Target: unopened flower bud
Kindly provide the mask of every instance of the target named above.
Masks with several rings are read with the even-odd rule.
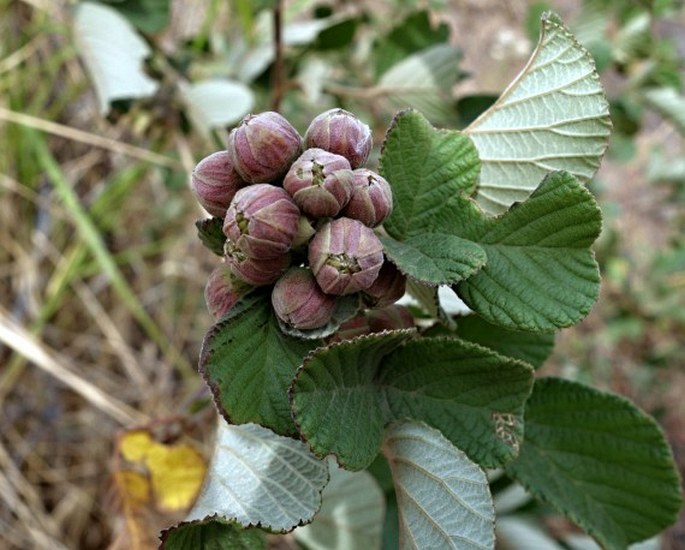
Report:
[[[390,215],[393,206],[392,191],[389,183],[380,175],[366,168],[362,168],[353,171],[353,182],[351,198],[343,212],[344,216],[362,221],[367,226],[374,227],[383,222]]]
[[[367,320],[370,326],[371,332],[380,332],[384,330],[394,330],[414,328],[414,319],[410,312],[406,307],[394,304],[381,309],[374,309],[367,312]]]
[[[226,261],[235,275],[248,284],[256,286],[261,286],[271,284],[277,281],[290,264],[291,258],[289,253],[284,254],[275,258],[265,259],[259,259],[250,257],[237,247],[231,240],[227,240],[224,249]]]
[[[405,275],[401,273],[393,263],[385,261],[382,266],[378,276],[372,285],[363,292],[366,304],[371,307],[383,308],[392,304],[401,298],[405,293],[407,280]]]
[[[384,260],[382,243],[372,230],[357,220],[346,218],[340,218],[323,224],[310,243],[308,253],[309,264],[319,285],[325,293],[338,295],[350,294],[369,288],[376,279]]]
[[[242,188],[237,192],[226,213],[223,228],[224,234],[247,256],[258,259],[266,259],[279,257],[289,251],[298,232],[300,213],[298,208],[288,193],[281,188],[268,184],[255,184]]]
[[[292,164],[283,181],[283,186],[303,212],[315,218],[330,217],[337,215],[350,199],[353,180],[353,174],[348,160],[341,156],[320,149],[314,148],[307,150]]]
[[[318,328],[326,325],[331,319],[336,303],[336,298],[326,294],[319,288],[314,277],[309,269],[302,267],[294,267],[287,271],[276,283],[272,292],[272,305],[277,316],[283,321],[296,329],[307,330]]]
[[[279,179],[286,173],[294,159],[300,154],[302,147],[302,138],[294,127],[281,114],[269,111],[254,115],[247,115],[237,127],[233,129],[229,135],[227,149],[234,163],[236,169],[243,179],[251,183],[264,183],[273,182]]]
[[[220,151],[207,156],[198,163],[191,176],[191,188],[198,201],[211,215],[223,218],[232,199],[238,190],[246,184],[234,168],[233,163],[227,151]]]
[[[224,316],[252,287],[237,277],[231,270],[228,265],[224,264],[214,269],[209,276],[204,292],[205,301],[210,314],[217,320]]]
[[[343,156],[348,159],[353,169],[361,166],[366,162],[372,148],[372,135],[369,126],[364,123],[351,113],[342,109],[336,108],[322,113],[313,119],[305,134],[305,148],[317,147]]]

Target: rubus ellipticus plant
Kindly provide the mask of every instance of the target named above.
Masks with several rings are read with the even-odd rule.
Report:
[[[555,16],[545,15],[539,44],[527,66],[499,100],[463,131],[437,129],[417,110],[400,111],[391,123],[381,147],[378,167],[364,167],[372,147],[369,128],[347,111],[331,110],[316,117],[302,139],[289,122],[275,113],[249,116],[230,135],[227,152],[246,183],[232,198],[223,215],[197,223],[202,241],[225,261],[211,276],[206,295],[210,311],[221,316],[205,335],[199,366],[221,416],[213,460],[204,488],[186,521],[162,534],[166,548],[183,548],[202,540],[230,547],[265,548],[264,532],[286,533],[316,549],[338,539],[330,526],[346,510],[363,505],[364,529],[350,530],[350,548],[380,547],[385,498],[367,469],[379,477],[390,468],[399,514],[399,548],[494,548],[495,514],[485,469],[495,469],[579,525],[605,548],[620,549],[656,534],[673,522],[681,504],[678,475],[668,445],[656,422],[625,399],[571,380],[535,375],[553,349],[554,332],[578,323],[588,314],[599,293],[599,271],[591,247],[601,231],[601,212],[585,185],[599,166],[610,132],[608,106],[590,56]],[[303,145],[347,160],[326,172],[329,160],[310,159],[298,167]],[[361,177],[347,198],[327,177],[352,170]],[[243,199],[259,188],[273,200],[243,206]],[[296,194],[319,186],[313,198],[300,201]],[[450,308],[449,292],[464,301],[458,311]]]

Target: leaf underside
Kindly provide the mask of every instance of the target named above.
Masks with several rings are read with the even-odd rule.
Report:
[[[543,18],[539,42],[526,66],[495,103],[465,130],[476,145],[482,164],[480,180],[474,199],[485,212],[494,215],[504,212],[513,204],[525,200],[536,188],[546,174],[558,170],[569,171],[583,184],[593,177],[607,148],[611,127],[608,104],[591,55],[555,17],[546,14]]]

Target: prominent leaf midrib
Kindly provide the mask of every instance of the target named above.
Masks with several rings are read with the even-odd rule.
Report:
[[[460,505],[474,515],[485,521],[490,521],[487,517],[479,511],[471,506],[468,502],[464,501],[458,493],[452,490],[447,481],[450,479],[455,479],[463,483],[481,486],[482,484],[466,478],[455,476],[448,478],[443,478],[439,477],[419,464],[399,456],[395,455],[392,460],[397,465],[402,465],[411,470],[416,470],[433,481],[444,489],[444,491],[454,498]],[[429,445],[430,443],[418,438],[411,438]],[[410,437],[406,437],[403,439],[410,439]]]
[[[493,127],[483,128],[475,128],[467,133],[471,135],[476,134],[482,135],[495,134],[518,134],[528,132],[532,133],[543,132],[547,132],[558,133],[561,127],[569,125],[574,126],[581,122],[586,122],[598,120],[603,120],[604,116],[592,114],[594,115],[580,116],[567,119],[563,119],[540,126]],[[610,135],[610,126],[606,124],[606,131],[601,133],[593,134],[585,132],[578,134],[570,134],[569,137],[578,137],[579,134],[585,137],[599,137],[603,138]],[[483,156],[485,153],[478,152],[482,160],[490,160],[490,157]],[[600,96],[600,91],[596,93]]]

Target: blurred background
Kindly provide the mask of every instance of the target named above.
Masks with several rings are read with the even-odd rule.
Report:
[[[685,466],[685,100],[685,9],[682,2],[667,0],[604,0],[529,2],[517,0],[294,0],[283,3],[284,84],[273,86],[272,0],[103,0],[91,3],[60,0],[0,0],[0,493],[0,548],[156,548],[158,531],[182,518],[200,483],[213,432],[214,414],[206,388],[195,369],[203,335],[212,322],[203,300],[204,281],[218,260],[198,241],[194,221],[206,216],[189,191],[189,173],[201,158],[223,147],[228,129],[248,113],[277,107],[302,132],[317,113],[338,106],[351,110],[373,127],[377,149],[394,112],[408,105],[419,109],[438,127],[463,128],[490,104],[525,64],[537,41],[540,13],[554,9],[594,57],[611,104],[614,133],[607,156],[591,187],[600,202],[606,222],[596,250],[603,272],[602,294],[592,313],[581,324],[558,334],[555,350],[542,374],[556,374],[619,392],[655,416],[666,431],[682,473]],[[544,508],[533,508],[525,498],[505,508],[510,516],[525,512],[539,532],[567,548],[598,548]],[[649,548],[685,548],[684,518]],[[273,545],[296,548],[289,537],[280,537]],[[500,541],[502,548],[518,548],[513,536]]]

